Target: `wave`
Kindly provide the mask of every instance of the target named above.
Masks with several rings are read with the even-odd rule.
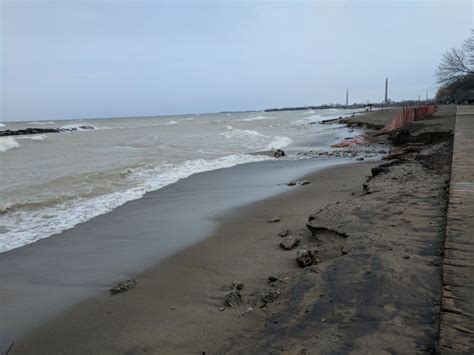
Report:
[[[227,132],[223,132],[220,134],[228,139],[236,138],[253,137],[265,137],[264,135],[256,131],[252,130],[242,129],[238,129],[231,126],[226,126]]]
[[[174,125],[178,124],[178,122],[174,120],[172,120],[168,122],[167,121],[166,125]]]
[[[249,117],[241,120],[244,121],[253,121],[264,120],[270,119],[274,118],[270,116],[266,116],[258,115],[259,116]]]
[[[11,149],[19,147],[21,145],[12,137],[0,137],[0,152],[5,152]]]
[[[0,127],[5,127],[6,125],[0,122]]]
[[[30,124],[39,125],[52,125],[56,123],[52,121],[36,121],[34,122],[30,122]]]
[[[176,164],[162,164],[154,168],[132,169],[127,172],[127,178],[138,181],[137,186],[125,190],[98,196],[91,198],[68,201],[51,206],[47,206],[32,210],[20,210],[11,206],[2,208],[4,213],[0,215],[0,222],[4,227],[5,232],[0,234],[0,253],[23,246],[62,232],[99,215],[107,213],[129,201],[141,198],[145,193],[156,190],[197,173],[235,166],[235,165],[272,159],[271,157],[260,155],[236,154],[214,159],[203,159],[189,160]],[[19,219],[23,223],[18,223]]]
[[[292,143],[292,139],[288,137],[284,136],[267,136],[253,130],[243,129],[238,129],[231,126],[226,126],[227,131],[220,134],[229,140],[234,140],[240,143],[245,143],[250,149],[259,150],[265,150],[280,149]]]
[[[46,135],[38,134],[40,135],[29,135],[31,136],[26,135],[22,136],[18,136],[17,139],[21,139],[38,140],[44,140],[46,137]]]
[[[284,136],[275,136],[273,141],[266,146],[265,150],[271,150],[280,149],[285,147],[289,145],[293,142],[291,138]]]
[[[87,123],[83,123],[85,124],[72,124],[66,125],[59,127],[62,129],[72,131],[81,131],[96,130],[99,128],[95,126]],[[101,129],[105,129],[108,127],[101,127]]]

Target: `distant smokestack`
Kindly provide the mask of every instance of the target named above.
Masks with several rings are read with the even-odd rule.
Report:
[[[350,90],[346,89],[346,108],[348,108],[348,99],[349,91]]]
[[[384,102],[386,106],[388,103],[388,78],[386,78],[385,85],[385,97]]]

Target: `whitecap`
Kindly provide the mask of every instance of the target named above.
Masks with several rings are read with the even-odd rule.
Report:
[[[276,136],[273,141],[266,146],[266,150],[271,150],[280,149],[285,147],[289,145],[293,142],[291,138],[284,136]]]
[[[19,147],[20,145],[15,139],[15,138],[7,136],[8,137],[0,137],[0,152],[5,152],[11,149]]]
[[[30,122],[30,124],[39,125],[52,125],[56,123],[52,121],[36,121],[34,122]]]
[[[65,130],[78,131],[83,131],[94,130],[99,129],[95,126],[87,123],[81,123],[79,124],[72,124],[61,126],[60,128]],[[103,128],[107,128],[105,127],[100,127]]]
[[[174,125],[178,124],[178,122],[174,120],[172,120],[168,122],[167,121],[166,125]]]
[[[267,116],[257,115],[259,116],[249,117],[241,120],[244,121],[250,121],[265,120],[273,118],[274,117],[268,116]]]
[[[152,168],[134,169],[128,169],[123,172],[127,179],[133,179],[137,181],[137,186],[124,191],[120,191],[87,199],[79,199],[37,209],[33,211],[17,210],[6,211],[0,217],[0,223],[4,228],[5,232],[0,233],[0,253],[23,246],[62,232],[99,215],[107,213],[129,201],[141,198],[145,193],[156,190],[197,173],[235,166],[235,165],[272,159],[271,157],[260,155],[236,154],[214,159],[201,159],[189,160],[175,164],[165,163]]]
[[[18,136],[17,139],[21,139],[38,140],[44,140],[46,137],[46,135],[39,134],[37,135],[30,135]]]

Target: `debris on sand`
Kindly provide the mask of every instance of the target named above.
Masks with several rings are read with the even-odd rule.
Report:
[[[291,230],[289,229],[287,229],[283,231],[278,234],[279,236],[283,238],[289,236],[291,236],[293,234]]]
[[[282,242],[280,242],[280,247],[286,250],[290,250],[294,248],[299,245],[300,241],[300,239],[292,236],[286,236]]]
[[[134,279],[128,279],[130,280],[123,281],[119,283],[115,286],[110,289],[110,294],[113,295],[127,291],[131,289],[136,286],[136,280]]]
[[[314,264],[318,264],[320,262],[319,261],[316,257],[314,252],[304,248],[297,250],[296,260],[301,267],[306,267]]]
[[[244,287],[244,283],[240,281],[233,281],[232,286],[233,289],[242,290]]]
[[[304,181],[291,181],[287,183],[287,186],[293,186],[297,185],[304,186],[310,184],[311,182],[307,180],[302,180]]]
[[[224,298],[224,300],[225,304],[231,308],[239,306],[241,303],[241,295],[239,291],[235,288],[225,293]]]
[[[265,304],[273,302],[280,297],[280,290],[272,287],[268,287],[262,294],[261,301]]]
[[[275,217],[267,219],[267,223],[276,223],[280,222],[280,218],[278,217]]]
[[[279,278],[274,276],[270,276],[268,279],[269,282],[272,283],[280,280]]]

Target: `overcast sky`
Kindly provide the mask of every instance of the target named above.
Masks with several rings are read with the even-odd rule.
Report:
[[[427,89],[434,96],[436,85],[434,72],[443,52],[454,46],[460,46],[473,26],[473,1],[323,2],[239,2],[219,1],[213,2],[109,1],[91,0],[47,1],[1,0],[1,121],[149,115],[260,109],[275,107],[344,102],[346,86],[350,91],[350,102],[382,101],[385,77],[389,78],[389,97],[396,100],[423,97]]]

